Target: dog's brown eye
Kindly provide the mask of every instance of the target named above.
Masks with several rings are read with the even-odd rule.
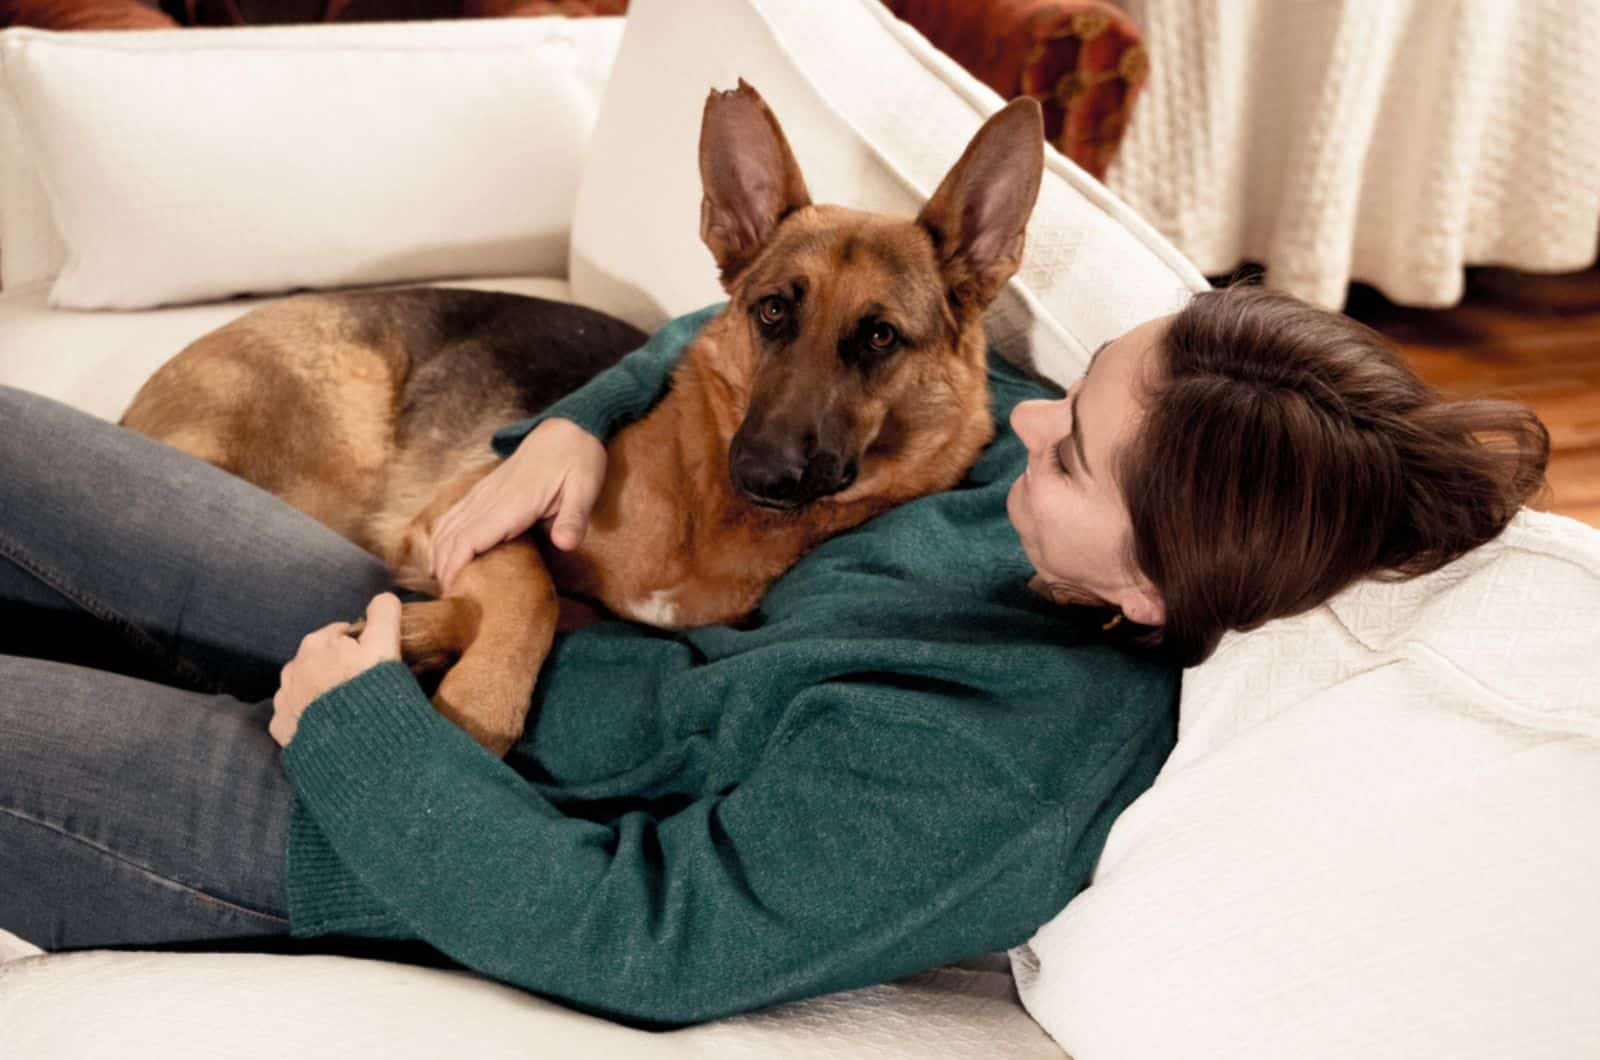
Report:
[[[759,308],[759,318],[762,324],[769,326],[775,326],[783,322],[787,314],[787,306],[783,299],[776,296],[769,296],[761,301]]]
[[[880,321],[874,324],[869,334],[869,342],[873,349],[881,351],[887,349],[894,344],[898,337],[897,333],[893,326]]]

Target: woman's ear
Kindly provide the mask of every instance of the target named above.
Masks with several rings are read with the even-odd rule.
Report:
[[[1132,622],[1146,626],[1159,627],[1165,623],[1165,608],[1159,592],[1141,575],[1135,585],[1118,602],[1124,615]]]

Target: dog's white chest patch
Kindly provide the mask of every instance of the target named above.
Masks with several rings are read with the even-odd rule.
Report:
[[[675,600],[675,594],[669,590],[661,590],[653,593],[642,601],[631,603],[625,608],[626,617],[642,623],[662,628],[673,628],[680,608]]]

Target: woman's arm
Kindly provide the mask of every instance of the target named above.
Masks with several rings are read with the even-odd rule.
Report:
[[[283,759],[299,800],[291,846],[290,906],[296,935],[338,933],[421,938],[463,964],[496,978],[604,1013],[668,1024],[695,1022],[786,1000],[879,982],[1024,940],[1085,882],[1111,821],[1152,779],[1169,746],[1163,729],[1150,724],[1116,741],[1111,760],[1078,764],[1089,783],[1069,807],[1043,801],[990,749],[938,724],[937,694],[864,679],[818,685],[748,779],[661,819],[633,811],[604,823],[564,816],[519,775],[434,712],[403,665],[388,662],[341,686],[309,709]]]
[[[505,426],[495,433],[492,444],[501,457],[509,456],[537,425],[548,419],[559,418],[573,422],[604,442],[621,426],[642,416],[666,393],[672,372],[681,354],[701,328],[723,309],[722,303],[673,319],[652,335],[645,345],[535,416]]]
[[[550,539],[558,549],[577,549],[585,535],[590,513],[602,489],[607,461],[603,441],[620,426],[643,415],[666,393],[673,367],[701,327],[721,310],[718,305],[670,321],[641,347],[538,415],[504,427],[493,436],[492,446],[505,461],[483,478],[439,519],[433,530],[429,564],[444,594],[449,592],[456,576],[475,556],[544,522],[550,523]]]

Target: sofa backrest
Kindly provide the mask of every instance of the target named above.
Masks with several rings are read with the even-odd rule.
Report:
[[[0,32],[0,42],[33,41],[46,47],[103,45],[122,56],[130,50],[192,55],[212,49],[278,49],[287,53],[314,54],[325,49],[443,50],[493,46],[502,48],[547,40],[555,29],[574,46],[573,66],[581,97],[587,97],[588,122],[597,110],[621,34],[621,19],[512,19],[246,27],[222,29],[104,31],[54,34],[28,28]],[[49,189],[42,180],[36,152],[18,118],[20,70],[7,70],[6,53],[18,49],[0,46],[0,290],[56,277],[68,255]],[[152,76],[177,76],[183,66],[176,62],[152,68]],[[582,157],[574,151],[569,160],[574,185]],[[314,101],[316,93],[337,90],[308,84],[308,99]],[[216,92],[216,86],[195,86],[195,93]],[[204,189],[195,190],[197,203]]]

